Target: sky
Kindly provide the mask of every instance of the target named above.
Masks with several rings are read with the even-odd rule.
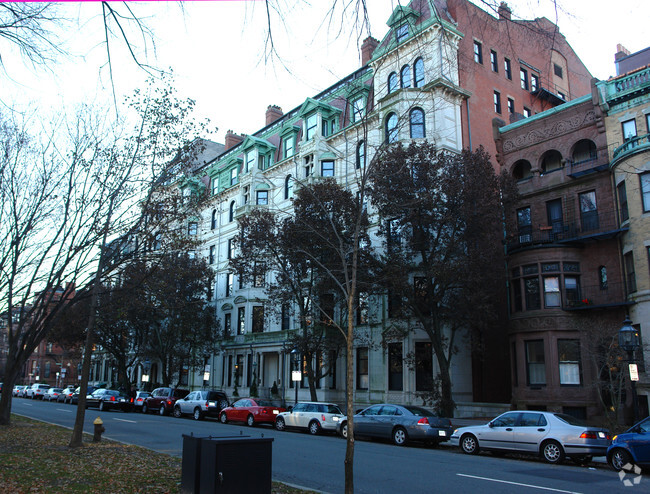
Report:
[[[339,8],[328,18],[331,0],[272,0],[282,16],[271,10],[271,27],[277,55],[264,57],[267,31],[267,12],[263,1],[244,1],[206,1],[175,3],[155,2],[128,3],[130,7],[153,31],[153,43],[144,43],[142,38],[131,32],[134,48],[140,59],[162,69],[172,68],[180,95],[196,100],[197,116],[210,119],[212,127],[219,129],[210,139],[223,142],[226,130],[250,134],[263,127],[266,108],[273,103],[287,112],[360,67],[360,43],[369,34],[381,40],[388,30],[386,22],[399,0],[367,0],[369,25],[362,29],[354,25],[356,16]],[[46,70],[28,67],[16,52],[10,53],[0,44],[6,72],[0,75],[0,101],[15,108],[36,107],[45,114],[73,107],[81,102],[107,102],[112,98],[101,19],[101,4],[97,2],[70,2],[62,5],[70,21],[59,34],[61,43],[74,53]],[[650,11],[647,0],[619,0],[613,8],[611,0],[557,0],[557,11],[552,0],[509,0],[515,18],[529,19],[545,16],[557,24],[575,51],[595,77],[605,79],[615,74],[614,55],[618,42],[634,53],[647,47],[646,26]],[[133,64],[123,45],[112,42],[113,82],[118,101],[138,87],[142,87],[147,74]]]

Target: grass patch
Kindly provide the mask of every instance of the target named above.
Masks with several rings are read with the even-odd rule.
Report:
[[[72,432],[68,429],[12,414],[10,426],[0,426],[0,491],[10,493],[54,493],[63,492],[67,494],[80,493],[178,493],[180,489],[181,469],[181,459],[136,446],[105,440],[99,443],[92,443],[92,435],[84,434],[84,447],[74,449],[68,448]],[[274,481],[273,494],[304,494],[304,492]]]

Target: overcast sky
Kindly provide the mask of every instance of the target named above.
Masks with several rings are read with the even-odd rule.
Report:
[[[326,9],[333,2],[325,0],[274,0],[286,17],[283,22],[272,12],[272,29],[278,57],[264,59],[264,45],[267,28],[265,4],[261,1],[211,1],[176,3],[151,2],[130,4],[135,13],[143,17],[155,34],[155,52],[150,45],[146,59],[154,66],[173,69],[181,95],[195,99],[200,116],[209,118],[219,132],[212,138],[222,143],[225,132],[230,129],[238,133],[252,133],[264,126],[264,114],[268,105],[277,104],[286,112],[302,104],[305,98],[322,91],[360,66],[359,39],[365,38],[368,32],[352,25],[355,16],[337,11],[330,25]],[[65,4],[72,22],[60,37],[77,55],[54,66],[51,72],[21,69],[19,57],[10,57],[3,50],[3,60],[11,78],[0,74],[3,102],[14,105],[38,105],[44,112],[64,106],[71,107],[81,101],[104,101],[110,97],[106,53],[102,44],[101,7],[98,2]],[[603,79],[615,74],[613,59],[617,42],[634,52],[649,46],[646,34],[650,8],[646,0],[558,0],[560,10],[557,19],[552,0],[509,0],[515,18],[531,18],[545,16],[559,25],[561,31],[594,76]],[[146,75],[132,64],[127,53],[113,44],[113,72],[118,98],[141,85]],[[398,0],[368,0],[370,33],[381,40],[388,30],[386,23]],[[143,45],[139,38],[133,38],[141,56]]]

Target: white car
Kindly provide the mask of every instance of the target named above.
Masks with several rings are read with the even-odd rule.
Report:
[[[335,432],[339,422],[344,416],[338,405],[332,403],[310,402],[298,402],[290,411],[279,413],[275,422],[275,426],[277,430],[281,431],[287,428],[299,428],[306,429],[313,435],[318,434],[323,430]]]
[[[604,456],[612,438],[607,429],[588,426],[581,421],[567,414],[537,411],[510,411],[499,416],[487,424],[463,427],[455,430],[451,438],[452,444],[458,444],[465,454],[477,454],[480,449],[535,454],[541,456],[547,463],[561,463],[567,455],[579,464],[588,463],[595,456]]]
[[[45,393],[49,390],[50,386],[46,384],[34,384],[27,388],[26,395],[27,398],[36,399],[43,399]]]

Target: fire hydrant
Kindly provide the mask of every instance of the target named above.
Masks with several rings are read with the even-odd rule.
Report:
[[[100,417],[98,417],[94,420],[93,425],[94,423],[94,429],[93,442],[100,442],[102,433],[105,432],[105,428],[103,426],[103,422]]]

